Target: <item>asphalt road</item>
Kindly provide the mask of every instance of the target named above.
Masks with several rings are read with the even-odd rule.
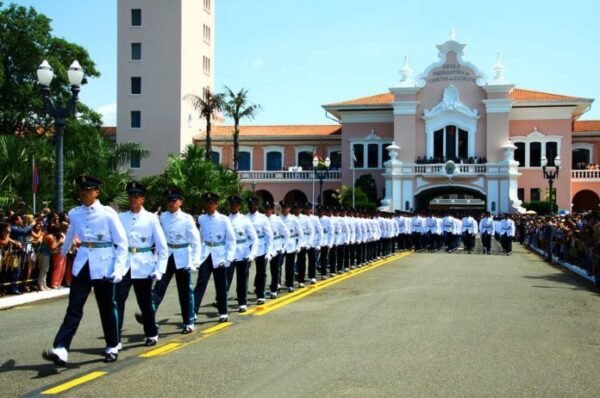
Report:
[[[0,396],[36,395],[51,387],[95,371],[109,372],[96,379],[66,391],[64,395],[80,397],[125,396],[135,397],[192,396],[280,397],[310,396],[495,397],[600,397],[600,295],[580,280],[553,267],[515,245],[513,256],[466,254],[414,253],[348,277],[318,289],[303,298],[303,294],[263,315],[231,316],[232,325],[209,336],[199,331],[183,338],[179,333],[180,321],[174,281],[157,317],[161,326],[161,346],[175,350],[152,358],[139,358],[144,351],[142,331],[132,318],[136,300],[129,300],[123,341],[125,348],[116,364],[104,365],[100,355],[103,343],[95,301],[90,297],[82,323],[74,340],[68,368],[58,370],[41,360],[40,351],[50,346],[65,310],[65,299],[0,312]],[[216,326],[215,311],[208,305],[200,317],[199,330]]]

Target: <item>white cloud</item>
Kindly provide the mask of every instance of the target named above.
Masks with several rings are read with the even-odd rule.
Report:
[[[101,105],[94,110],[102,115],[103,123],[101,123],[105,126],[116,126],[116,122],[117,104],[115,103],[109,103],[111,104]]]

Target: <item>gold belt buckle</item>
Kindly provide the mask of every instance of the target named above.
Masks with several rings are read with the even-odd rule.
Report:
[[[131,253],[133,254],[137,253],[137,248],[131,248]]]
[[[88,248],[93,248],[93,243],[89,242],[86,244],[87,249]]]

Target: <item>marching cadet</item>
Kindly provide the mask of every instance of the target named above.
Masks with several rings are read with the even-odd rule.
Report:
[[[194,311],[194,295],[192,289],[191,273],[193,269],[197,269],[200,265],[201,247],[200,236],[193,217],[181,210],[185,193],[179,187],[170,187],[164,191],[168,202],[168,211],[161,213],[160,222],[167,240],[168,252],[168,260],[166,270],[163,276],[155,285],[153,291],[153,302],[157,310],[162,301],[173,275],[175,275],[183,323],[183,334],[193,333],[195,316]]]
[[[361,236],[358,218],[356,216],[356,209],[350,208],[348,213],[350,229],[351,229],[351,242],[349,251],[350,259],[350,267],[353,269],[358,266],[358,243]]]
[[[314,226],[308,217],[301,212],[305,206],[304,204],[300,204],[296,202],[293,209],[294,215],[297,219],[301,227],[302,231],[298,239],[299,243],[298,248],[296,265],[297,281],[299,287],[301,288],[305,286],[306,264],[307,253],[311,246],[314,235]]]
[[[463,242],[465,250],[470,254],[473,250],[475,242],[475,236],[478,232],[477,227],[477,222],[470,214],[466,214],[462,221],[462,227],[461,227],[463,238]]]
[[[83,315],[83,307],[90,292],[93,287],[100,315],[106,346],[104,357],[105,362],[117,361],[119,332],[115,296],[115,284],[120,282],[127,269],[127,236],[117,214],[112,208],[102,205],[97,198],[100,192],[101,180],[91,176],[79,176],[76,181],[79,186],[82,205],[73,209],[69,213],[70,224],[62,248],[62,255],[66,256],[74,241],[79,240],[81,244],[73,263],[72,272],[73,277],[70,288],[68,305],[64,319],[54,340],[53,348],[43,352],[42,357],[58,366],[65,366],[68,360],[68,351]]]
[[[366,217],[366,213],[363,209],[363,211],[359,213],[360,219],[360,224],[362,240],[361,241],[359,252],[360,259],[359,260],[359,266],[364,266],[367,262],[367,244],[369,237],[369,231],[370,231]]]
[[[299,248],[299,241],[300,237],[303,232],[302,228],[297,218],[292,214],[290,214],[291,206],[287,201],[281,201],[280,204],[282,210],[282,214],[280,217],[281,221],[285,224],[289,232],[289,239],[286,240],[285,253],[286,251],[285,260],[285,280],[286,286],[289,292],[294,292],[294,282],[296,254]]]
[[[425,220],[425,228],[427,243],[427,247],[429,251],[433,251],[437,250],[436,240],[438,232],[438,224],[436,219],[432,213]]]
[[[411,220],[412,245],[416,251],[421,250],[422,246],[422,236],[424,232],[424,219],[420,215],[420,213],[415,213]]]
[[[309,243],[309,248],[307,252],[308,262],[308,276],[311,284],[315,284],[317,282],[316,275],[317,265],[319,262],[323,237],[323,228],[318,217],[312,214],[312,209],[313,205],[310,203],[306,203],[304,210],[305,216],[309,219],[312,224],[314,232],[312,239]]]
[[[236,238],[236,251],[234,260],[228,270],[228,292],[233,280],[234,271],[236,275],[236,286],[238,306],[238,311],[242,313],[247,311],[247,297],[249,268],[256,255],[259,241],[256,231],[250,220],[244,215],[239,213],[242,201],[241,197],[236,195],[228,196],[228,201],[230,205],[230,213],[229,218],[233,227]]]
[[[166,238],[160,224],[158,217],[154,214],[145,210],[144,206],[146,187],[135,180],[127,184],[126,189],[129,199],[130,210],[119,214],[119,218],[125,229],[129,244],[127,262],[128,271],[121,282],[116,287],[116,299],[118,311],[119,337],[121,336],[124,316],[125,305],[131,286],[133,285],[138,304],[146,338],[145,345],[150,346],[156,345],[158,338],[158,330],[155,320],[155,309],[152,302],[152,282],[160,280],[167,267],[168,251]]]
[[[491,240],[495,233],[495,224],[490,212],[484,212],[484,218],[482,218],[479,224],[479,228],[483,249],[483,254],[491,255]]]
[[[515,224],[513,220],[509,216],[507,213],[503,215],[503,219],[500,223],[500,240],[503,250],[504,254],[507,256],[511,254],[512,250],[512,241],[515,234]]]
[[[251,222],[255,229],[258,237],[258,246],[256,252],[255,262],[256,266],[255,283],[257,298],[257,305],[265,304],[266,284],[266,264],[271,259],[273,251],[273,233],[269,219],[263,214],[258,211],[259,198],[254,197],[250,197],[247,201],[249,208],[248,218]]]
[[[264,206],[265,210],[265,216],[268,218],[273,235],[273,241],[270,264],[271,280],[269,298],[277,298],[281,272],[281,268],[287,242],[290,238],[290,233],[285,224],[281,221],[280,217],[274,214],[274,210],[275,204],[272,202],[266,202]]]
[[[320,252],[319,259],[319,270],[322,280],[327,279],[328,268],[327,268],[329,256],[329,250],[332,246],[333,234],[331,231],[331,220],[325,213],[325,207],[320,205],[316,207],[318,215],[318,219],[320,223],[322,231],[322,235]]]
[[[453,216],[449,213],[442,219],[442,227],[443,239],[446,252],[452,252],[455,248],[455,220]]]
[[[345,216],[345,208],[341,207],[337,209],[338,221],[340,228],[340,234],[338,235],[337,258],[337,272],[341,274],[342,273],[348,270],[346,266],[348,259],[348,250],[347,245],[350,233],[349,226]]]
[[[454,219],[455,226],[454,233],[454,248],[458,249],[460,245],[460,243],[462,236],[462,220],[460,216],[460,214],[456,213]]]
[[[341,234],[341,225],[338,217],[334,213],[334,207],[327,207],[327,216],[330,220],[331,226],[330,232],[332,235],[331,242],[331,246],[329,249],[329,256],[330,276],[335,276],[337,272],[337,248],[339,237]]]
[[[236,253],[236,237],[230,219],[217,211],[219,196],[211,192],[205,192],[201,198],[205,207],[205,213],[198,217],[198,223],[202,240],[202,255],[200,259],[201,264],[198,275],[197,283],[194,290],[195,306],[195,313],[198,313],[211,273],[213,273],[219,316],[219,322],[227,322],[228,316],[227,297],[228,293],[227,278],[227,271],[234,260]]]

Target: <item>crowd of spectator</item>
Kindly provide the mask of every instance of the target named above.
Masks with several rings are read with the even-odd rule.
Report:
[[[527,215],[517,216],[515,220],[517,227],[517,238],[520,242],[542,250],[548,260],[554,260],[563,261],[583,269],[588,275],[596,277],[596,285],[600,283],[600,212],[585,212],[576,214],[547,216]]]
[[[75,254],[71,251],[65,258],[60,254],[65,235],[69,225],[68,215],[64,213],[55,213],[46,207],[38,215],[27,214],[20,212],[8,211],[4,213],[0,212],[0,297],[9,294],[17,295],[24,292],[49,290],[69,286],[71,281],[71,274],[70,269]]]
[[[418,156],[415,161],[416,164],[441,164],[445,163],[450,160],[458,164],[486,164],[488,160],[484,157],[477,157],[479,156],[465,158],[463,157],[447,157],[443,156],[439,157],[430,157],[422,156],[424,157]]]
[[[600,170],[600,165],[595,163],[580,162],[576,162],[573,168],[575,170]]]

